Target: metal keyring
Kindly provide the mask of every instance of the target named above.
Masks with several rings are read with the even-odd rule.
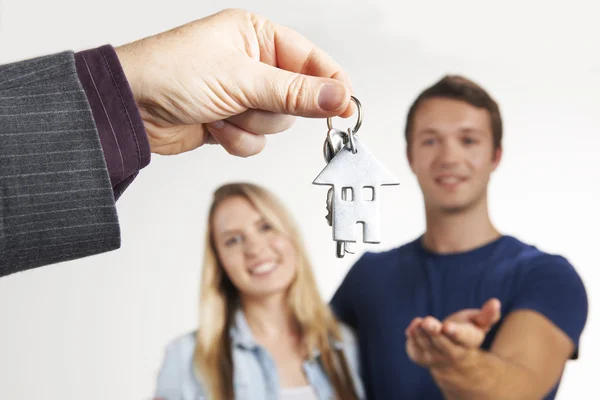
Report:
[[[362,107],[360,102],[355,96],[351,96],[351,100],[354,101],[357,106],[358,112],[358,118],[355,126],[351,132],[355,134],[359,129],[362,123]],[[327,125],[328,129],[332,129],[332,121],[331,117],[327,117]]]

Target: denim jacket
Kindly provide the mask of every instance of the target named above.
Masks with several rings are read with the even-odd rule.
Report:
[[[280,390],[276,365],[266,350],[255,341],[242,311],[238,311],[235,316],[235,320],[230,332],[232,340],[232,355],[234,367],[234,386],[235,400],[278,400]],[[193,359],[196,343],[195,331],[170,341],[166,349],[163,362],[158,375],[155,397],[167,400],[208,400],[207,392],[200,381],[196,378],[193,367]],[[314,361],[307,360],[302,364],[305,376],[320,400],[334,400],[334,390],[321,364],[318,352],[316,351]],[[359,399],[365,399],[364,390],[359,371],[359,354],[356,339],[350,328],[341,325],[343,341],[333,343],[345,353]]]

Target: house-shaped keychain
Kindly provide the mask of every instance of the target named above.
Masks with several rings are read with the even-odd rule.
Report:
[[[379,192],[380,186],[391,185],[399,185],[398,179],[374,157],[355,135],[348,131],[352,138],[331,160],[312,183],[318,185],[331,185],[333,190],[332,202],[330,206],[333,231],[333,238],[338,244],[337,257],[343,257],[345,250],[345,242],[357,242],[357,224],[363,224],[363,243],[380,243],[380,231]]]

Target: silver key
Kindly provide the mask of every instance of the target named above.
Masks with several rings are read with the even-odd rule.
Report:
[[[328,164],[338,152],[344,147],[346,134],[338,129],[332,128],[328,131],[325,141],[323,149],[325,160]],[[327,198],[326,202],[328,214],[326,216],[327,221],[330,227],[332,225],[332,220],[333,216],[332,211],[332,202],[333,188],[330,188],[327,194]]]
[[[329,129],[325,142],[323,150],[326,163],[329,163],[334,156],[344,147],[345,143],[346,133],[334,128]]]

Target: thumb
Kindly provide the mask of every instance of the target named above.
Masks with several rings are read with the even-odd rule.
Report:
[[[482,307],[480,312],[473,318],[473,322],[483,329],[489,330],[493,324],[499,321],[501,312],[501,302],[497,299],[494,298],[487,301]]]
[[[343,82],[335,79],[317,77],[295,73],[258,62],[251,62],[245,74],[250,74],[249,79],[245,79],[241,82],[242,88],[242,99],[248,102],[244,107],[298,116],[319,118],[336,116],[344,114],[351,105],[351,91]]]

